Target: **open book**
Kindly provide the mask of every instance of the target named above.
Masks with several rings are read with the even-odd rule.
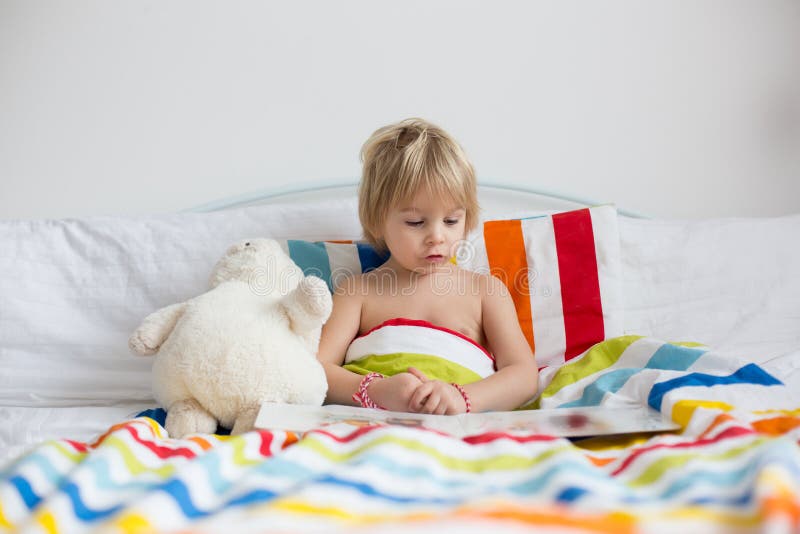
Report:
[[[337,423],[346,423],[357,426],[380,425],[400,425],[412,427],[424,427],[460,437],[490,432],[534,433],[565,437],[580,437],[615,434],[668,431],[680,428],[680,426],[658,412],[648,407],[615,408],[591,407],[475,413],[450,416],[407,413],[338,405],[315,406],[275,403],[263,403],[255,423],[256,428],[302,432]]]

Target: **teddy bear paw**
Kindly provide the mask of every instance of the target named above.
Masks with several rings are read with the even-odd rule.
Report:
[[[249,431],[253,429],[261,405],[255,405],[241,411],[238,415],[231,431],[231,435],[238,435]]]
[[[325,319],[330,315],[332,308],[332,299],[327,284],[320,278],[313,276],[308,276],[301,281],[298,287],[298,299],[305,312],[314,317]]]
[[[165,425],[168,435],[172,438],[180,439],[190,434],[207,433],[212,433],[216,431],[217,427],[217,420],[194,399],[188,399],[173,403],[168,410]]]
[[[135,353],[141,355],[153,355],[158,351],[159,347],[158,342],[148,338],[142,330],[138,330],[129,338],[128,342],[129,348]]]

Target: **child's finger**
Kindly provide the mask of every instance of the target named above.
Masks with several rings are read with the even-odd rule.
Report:
[[[420,380],[420,381],[425,382],[429,381],[428,377],[422,372],[418,369],[414,367],[409,367],[408,366],[407,371],[408,372]]]
[[[441,403],[441,396],[439,392],[434,390],[431,393],[425,401],[421,409],[422,413],[432,414],[436,413],[437,408]]]
[[[414,391],[409,401],[409,407],[414,411],[419,411],[425,403],[433,388],[431,382],[427,382],[418,386]]]

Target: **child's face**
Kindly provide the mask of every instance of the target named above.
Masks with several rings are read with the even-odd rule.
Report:
[[[442,267],[446,267],[455,250],[456,243],[465,237],[465,209],[461,206],[456,205],[452,199],[430,195],[425,191],[420,191],[410,201],[391,207],[387,216],[382,237],[391,254],[390,261],[399,267],[422,274],[432,272]]]

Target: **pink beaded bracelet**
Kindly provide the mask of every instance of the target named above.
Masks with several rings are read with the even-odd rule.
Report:
[[[460,385],[456,383],[452,383],[451,385],[456,388],[463,398],[465,402],[466,408],[466,413],[471,413],[471,402],[469,397],[464,388]]]
[[[369,396],[367,389],[374,379],[384,378],[384,375],[376,372],[370,372],[361,380],[357,392],[353,394],[352,399],[363,407],[368,408],[384,409],[372,400]]]

